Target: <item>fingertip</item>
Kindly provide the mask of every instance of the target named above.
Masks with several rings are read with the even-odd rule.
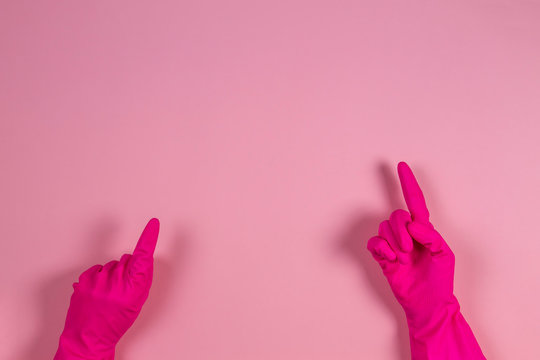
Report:
[[[160,226],[160,222],[159,219],[155,218],[151,218],[147,224],[147,228],[150,228],[156,231],[159,231]]]
[[[409,223],[407,228],[409,232],[413,239],[428,249],[429,249],[432,254],[438,254],[445,243],[445,242],[441,235],[433,228],[431,224],[427,225],[422,223],[414,222]]]
[[[416,222],[412,222],[407,225],[407,230],[412,238],[419,243],[427,247],[431,246],[433,241],[433,237],[430,233],[428,228],[424,224]]]
[[[410,167],[404,162],[400,162],[398,165],[398,173],[404,198],[413,220],[417,220],[425,223],[429,222],[429,213],[424,196],[416,178]]]
[[[406,224],[406,226],[407,230],[412,237],[414,238],[419,232],[421,228],[421,225],[415,222],[410,222]]]
[[[375,236],[370,238],[367,245],[368,250],[372,253],[373,257],[377,260],[386,260],[390,262],[396,262],[397,256],[391,248],[385,239],[379,236]]]
[[[153,256],[155,249],[159,233],[160,225],[160,221],[156,218],[151,218],[145,227],[134,250],[133,255],[140,256]]]
[[[398,163],[397,170],[399,179],[403,190],[408,193],[413,189],[408,189],[411,188],[417,182],[412,170],[408,164],[402,161]],[[408,194],[407,195],[404,194],[406,197]],[[416,189],[412,190],[415,191]]]
[[[402,181],[406,174],[411,173],[412,173],[412,171],[407,163],[403,161],[400,161],[397,166],[397,169],[400,180],[401,179]]]
[[[398,170],[399,171],[403,171],[403,169],[409,168],[407,163],[403,161],[400,161],[397,166]]]
[[[393,262],[397,260],[397,256],[394,251],[392,251],[389,247],[385,252],[385,257],[388,261]]]
[[[160,227],[160,223],[158,219],[156,218],[151,218],[148,222],[143,231],[143,233],[147,236],[153,237],[157,237],[159,234]]]

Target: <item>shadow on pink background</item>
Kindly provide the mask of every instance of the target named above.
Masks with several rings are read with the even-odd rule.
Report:
[[[403,206],[394,167],[400,159],[410,163],[424,190],[435,224],[457,255],[456,295],[488,359],[540,359],[537,339],[540,329],[537,215],[540,178],[540,102],[540,3],[532,1],[459,1],[436,3],[417,1],[305,1],[201,1],[6,2],[0,12],[0,187],[2,240],[0,244],[0,359],[52,359],[62,327],[73,283],[84,269],[131,251],[146,221],[153,216],[161,219],[154,286],[141,316],[118,346],[118,359],[341,359],[409,359],[405,319],[383,277],[365,249],[366,241],[394,208]]]

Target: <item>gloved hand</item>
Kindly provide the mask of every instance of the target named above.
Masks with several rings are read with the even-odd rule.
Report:
[[[455,261],[454,254],[441,236],[429,221],[429,214],[423,194],[411,170],[405,162],[399,162],[398,172],[404,196],[409,212],[399,209],[394,211],[388,220],[381,222],[377,236],[372,237],[368,242],[368,249],[379,263],[398,301],[404,309],[408,323],[412,356],[413,360],[437,359],[460,360],[485,359],[479,346],[471,330],[460,311],[460,306],[453,292],[454,269]]]
[[[59,360],[89,359],[94,360],[114,359],[116,345],[125,332],[129,329],[136,319],[149,294],[153,273],[153,254],[155,249],[159,231],[159,220],[151,219],[146,226],[132,255],[128,254],[123,255],[119,261],[111,261],[103,266],[95,265],[80,275],[79,281],[73,284],[74,289],[69,308],[64,329],[60,338],[59,347],[54,359]]]

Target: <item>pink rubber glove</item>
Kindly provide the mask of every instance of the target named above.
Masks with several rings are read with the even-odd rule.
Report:
[[[368,248],[380,265],[398,301],[404,309],[408,323],[412,356],[413,360],[435,359],[472,360],[485,358],[470,328],[461,313],[458,301],[453,292],[454,269],[455,261],[454,254],[441,236],[429,221],[429,213],[421,190],[411,170],[406,163],[400,162],[397,167],[405,200],[410,213],[400,209],[394,211],[388,220],[382,222],[379,227],[379,234],[368,241]]]
[[[123,255],[119,261],[112,261],[103,266],[95,265],[80,275],[79,282],[73,284],[74,290],[67,316],[64,330],[60,337],[59,348],[54,358],[56,360],[88,359],[95,360],[114,359],[116,345],[125,332],[129,329],[136,319],[149,294],[153,275],[153,254],[155,249],[159,231],[159,220],[151,219],[146,226],[132,255],[128,254]]]

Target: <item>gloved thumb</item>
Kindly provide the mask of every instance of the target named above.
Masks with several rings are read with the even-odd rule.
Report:
[[[412,238],[419,243],[425,247],[430,251],[432,255],[436,255],[442,252],[444,249],[445,242],[441,235],[436,231],[430,223],[426,224],[421,222],[414,221],[407,224],[407,229]]]

